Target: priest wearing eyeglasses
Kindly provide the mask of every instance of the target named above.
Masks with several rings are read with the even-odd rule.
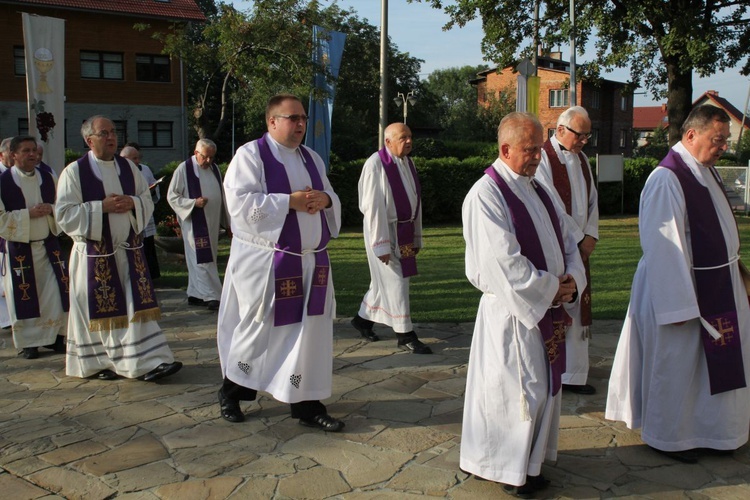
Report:
[[[585,266],[588,285],[582,293],[576,308],[569,313],[573,321],[566,334],[566,370],[562,379],[563,389],[569,392],[587,395],[596,393],[596,389],[587,382],[589,367],[589,341],[591,334],[591,294],[589,258],[593,252],[599,237],[598,230],[599,221],[598,196],[588,158],[582,151],[591,138],[592,123],[584,107],[574,106],[563,112],[558,119],[555,134],[544,143],[541,162],[535,178],[551,192],[576,224],[572,225],[581,256]]]
[[[218,310],[222,287],[217,266],[218,247],[220,227],[229,230],[229,226],[220,170],[213,161],[217,151],[216,143],[207,139],[200,139],[196,145],[193,156],[180,164],[174,172],[168,189],[167,198],[169,204],[176,213],[182,231],[188,274],[187,300],[190,305],[205,306],[210,310]]]

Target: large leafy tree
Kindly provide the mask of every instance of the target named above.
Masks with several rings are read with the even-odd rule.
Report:
[[[476,89],[468,82],[476,77],[477,73],[486,69],[485,65],[471,66],[456,67],[437,70],[431,73],[424,83],[425,91],[434,107],[432,114],[437,123],[443,129],[445,137],[460,138],[472,137],[476,132],[480,124],[479,109],[477,105]]]
[[[579,47],[585,47],[589,38],[595,36],[596,60],[585,67],[583,75],[594,79],[606,68],[630,68],[632,88],[645,87],[655,99],[667,96],[670,144],[679,140],[679,128],[689,112],[692,101],[692,73],[705,77],[722,70],[740,65],[742,74],[750,74],[750,27],[750,0],[576,0],[576,34]],[[520,53],[530,54],[533,50],[530,42],[534,33],[534,2],[526,0],[458,0],[450,4],[442,0],[424,0],[436,8],[444,9],[451,17],[445,28],[464,25],[477,17],[482,21],[484,32],[482,47],[484,54],[500,66],[511,64]],[[548,47],[568,39],[571,27],[567,14],[569,0],[539,0],[542,6],[538,27],[540,40]]]

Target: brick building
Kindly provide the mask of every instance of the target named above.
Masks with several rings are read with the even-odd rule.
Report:
[[[597,154],[622,154],[629,157],[632,152],[632,143],[633,103],[632,94],[624,92],[625,83],[602,79],[595,82],[578,80],[576,86],[577,103],[587,109],[592,121],[592,137],[584,151],[590,156]],[[570,106],[569,97],[569,75],[570,63],[562,60],[559,53],[553,53],[548,56],[538,58],[538,68],[537,73],[540,78],[539,105],[539,119],[549,135],[554,133],[559,115]],[[505,89],[515,96],[518,73],[514,72],[512,67],[491,69],[481,72],[471,82],[477,89],[478,104],[486,106],[492,96],[497,96],[500,91]]]
[[[153,33],[168,31],[175,22],[205,21],[204,15],[193,0],[4,0],[0,0],[0,67],[7,69],[0,73],[0,137],[28,133],[22,12],[65,19],[65,147],[81,153],[87,150],[80,134],[80,125],[86,118],[95,114],[106,115],[115,121],[120,146],[129,141],[137,141],[143,148],[144,162],[158,169],[167,162],[184,158],[191,150],[187,142],[187,118],[185,114],[185,75],[180,61],[161,54],[162,44],[153,38]],[[133,28],[136,23],[148,26],[142,32]]]

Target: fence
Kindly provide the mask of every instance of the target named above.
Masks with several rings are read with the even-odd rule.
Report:
[[[750,210],[750,192],[747,185],[748,178],[748,174],[750,170],[750,161],[748,166],[726,166],[716,167],[717,171],[723,180],[728,199],[734,211],[743,212],[746,216]]]

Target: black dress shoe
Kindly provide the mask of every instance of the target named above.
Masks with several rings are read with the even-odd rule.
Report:
[[[668,451],[662,450],[649,446],[653,450],[663,455],[678,461],[689,464],[694,464],[698,462],[699,455],[697,451],[693,450],[673,451]]]
[[[189,296],[187,301],[189,305],[201,306],[205,306],[206,302],[203,300],[195,297]]]
[[[28,359],[37,359],[39,356],[38,347],[32,347],[28,348],[23,348],[22,353],[23,358]]]
[[[410,352],[414,354],[432,354],[433,352],[430,347],[424,344],[418,339],[407,341],[403,341],[399,340],[397,345],[401,349]]]
[[[213,311],[219,311],[220,301],[216,300],[211,300],[206,302],[207,309]]]
[[[148,381],[155,381],[178,372],[183,366],[181,362],[176,361],[171,363],[163,363],[158,366],[146,374],[138,377],[139,380]]]
[[[45,348],[50,349],[56,352],[61,353],[66,353],[66,345],[65,338],[61,335],[57,335],[56,340],[54,344],[44,346]]]
[[[512,496],[519,498],[533,498],[534,494],[537,490],[533,486],[528,483],[521,486],[515,486],[507,484],[502,484],[502,488],[505,493]]]
[[[345,423],[342,421],[327,414],[321,414],[309,419],[301,418],[299,420],[299,424],[304,426],[318,428],[330,432],[338,432],[345,427]]]
[[[108,381],[110,380],[114,380],[118,378],[117,374],[111,370],[107,369],[106,369],[97,373],[94,377],[100,380],[104,380]]]
[[[370,342],[374,342],[380,340],[378,336],[373,332],[371,324],[370,327],[366,325],[364,320],[358,316],[355,316],[350,322],[353,327],[360,333],[361,337]]]
[[[223,393],[223,389],[220,389],[218,393],[218,399],[220,407],[221,416],[226,420],[233,423],[243,422],[245,418],[239,404],[238,400],[226,398]]]
[[[562,384],[562,389],[565,391],[583,395],[592,395],[596,393],[596,388],[588,384],[580,385],[576,385]]]

